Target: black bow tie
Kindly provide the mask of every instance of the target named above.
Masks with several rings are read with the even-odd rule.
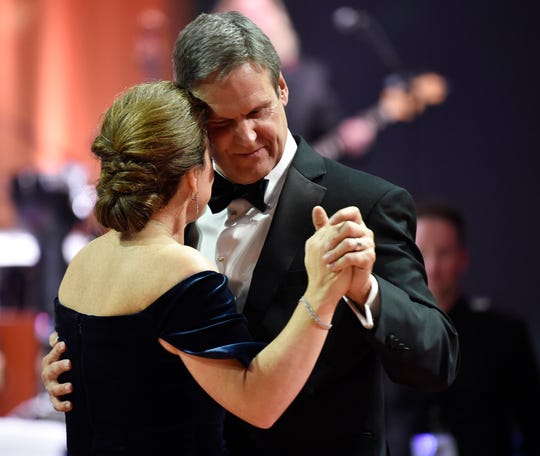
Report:
[[[256,208],[262,212],[266,210],[267,206],[264,201],[264,196],[268,183],[268,179],[262,179],[254,183],[246,185],[236,184],[232,183],[216,172],[214,177],[214,181],[212,189],[212,194],[209,205],[213,213],[218,213],[228,206],[233,199],[244,199],[250,202]]]

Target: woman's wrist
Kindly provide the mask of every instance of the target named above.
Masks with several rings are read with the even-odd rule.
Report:
[[[328,330],[332,328],[332,323],[323,321],[324,317],[319,315],[316,310],[312,307],[310,303],[304,295],[299,299],[299,303],[303,305],[310,317],[314,322],[318,326],[322,329]]]

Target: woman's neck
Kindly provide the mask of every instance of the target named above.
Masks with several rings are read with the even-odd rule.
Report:
[[[149,244],[175,242],[182,244],[184,243],[184,235],[185,223],[179,220],[163,216],[163,213],[158,216],[153,216],[139,232],[126,236],[122,236],[122,240],[133,243]]]

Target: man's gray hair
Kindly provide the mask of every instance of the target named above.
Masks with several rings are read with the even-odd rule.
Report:
[[[176,85],[192,93],[200,83],[210,76],[219,80],[244,63],[249,63],[260,68],[269,70],[271,80],[278,92],[278,85],[281,68],[281,62],[274,47],[267,36],[254,23],[241,13],[233,11],[209,14],[202,13],[181,31],[175,45],[173,57],[173,63],[174,77]]]

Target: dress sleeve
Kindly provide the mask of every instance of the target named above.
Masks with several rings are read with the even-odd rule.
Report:
[[[253,341],[248,329],[246,318],[235,310],[235,299],[227,284],[227,277],[214,271],[202,271],[186,278],[162,296],[159,300],[157,319],[158,336],[184,352],[190,354],[208,358],[224,359],[237,358],[246,368],[258,352],[264,348],[266,344]]]

